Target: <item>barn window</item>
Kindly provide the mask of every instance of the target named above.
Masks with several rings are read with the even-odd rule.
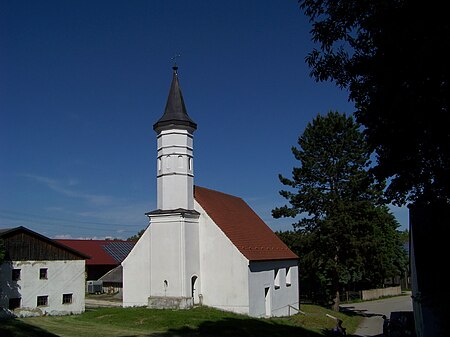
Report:
[[[48,296],[37,296],[37,306],[47,306],[48,304]]]
[[[47,268],[41,268],[39,274],[39,278],[42,279],[47,279]]]
[[[63,294],[62,300],[62,304],[71,304],[72,302],[72,294]]]
[[[292,268],[288,267],[286,269],[286,285],[287,287],[291,286],[291,269]]]
[[[21,298],[10,298],[9,301],[9,310],[13,310],[17,308],[20,308],[21,300]]]
[[[275,289],[279,289],[280,287],[280,276],[279,269],[275,269],[274,286]]]
[[[17,281],[21,279],[21,269],[12,269],[12,278],[11,276],[12,281]]]

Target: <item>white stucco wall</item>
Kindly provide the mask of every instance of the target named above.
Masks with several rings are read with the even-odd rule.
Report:
[[[178,129],[162,130],[157,137],[157,209],[170,210],[180,208],[192,210],[193,206],[193,136],[186,130]]]
[[[14,313],[18,316],[30,316],[47,314],[52,315],[78,314],[85,311],[85,260],[66,260],[62,261],[16,261],[11,264],[5,263],[0,266],[0,306],[8,308],[9,302],[9,298],[21,297],[21,307],[14,310]],[[48,296],[48,306],[37,306],[37,296]],[[20,269],[20,280],[14,281],[11,280],[11,269]],[[62,301],[63,294],[72,294],[72,303],[63,304]],[[40,268],[47,268],[47,279],[40,279]]]
[[[199,290],[201,289],[200,266],[200,257],[199,228],[199,224],[198,219],[196,216],[195,219],[185,219],[185,228],[184,232],[185,242],[185,254],[186,258],[185,265],[185,276],[184,280],[185,284],[184,286],[186,290],[186,297],[194,296],[194,303],[199,303]],[[193,292],[192,285],[192,278],[195,277],[196,281],[194,286],[195,290]]]
[[[248,270],[249,284],[249,301],[250,303],[249,314],[255,317],[272,316],[286,316],[290,313],[297,313],[292,308],[289,312],[288,304],[298,309],[299,303],[298,267],[296,260],[276,260],[272,261],[251,262]],[[289,282],[287,282],[286,275],[286,270],[289,270]],[[278,270],[278,276],[275,277],[275,270]],[[266,295],[266,288],[268,288],[268,292]]]
[[[192,293],[191,280],[193,276],[199,276],[200,272],[199,263],[198,223],[196,215],[176,213],[150,215],[151,223],[130,253],[122,263],[123,269],[123,306],[147,306],[149,297],[190,297]],[[198,290],[200,281],[195,285]],[[198,303],[198,292],[196,300]]]
[[[148,306],[148,298],[150,295],[150,234],[151,231],[149,226],[145,231],[126,258],[122,261],[123,273],[123,307],[138,306]]]
[[[200,205],[195,201],[195,209],[202,214],[199,219],[200,253],[200,274],[201,288],[199,291],[203,297],[203,304],[224,310],[247,314],[249,313],[248,274],[248,261],[232,243],[229,239],[212,220],[206,213]]]

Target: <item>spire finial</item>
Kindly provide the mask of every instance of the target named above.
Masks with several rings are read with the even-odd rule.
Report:
[[[181,54],[179,53],[176,54],[170,59],[174,61],[174,64],[172,68],[174,71],[176,75],[177,73],[178,68],[177,63],[177,58],[181,57]]]

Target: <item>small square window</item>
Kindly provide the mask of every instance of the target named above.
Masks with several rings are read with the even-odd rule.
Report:
[[[21,279],[21,269],[12,269],[12,281],[17,281]]]
[[[39,278],[42,279],[47,279],[47,268],[41,268],[39,274]]]
[[[37,296],[37,306],[47,306],[48,304],[48,296]]]
[[[9,307],[8,305],[9,310],[13,310],[17,308],[20,308],[21,302],[21,298],[10,298],[9,301]]]
[[[71,304],[72,302],[72,294],[63,294],[62,300],[62,304]]]

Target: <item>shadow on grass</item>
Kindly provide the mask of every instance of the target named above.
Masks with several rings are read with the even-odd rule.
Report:
[[[382,314],[375,313],[371,312],[366,309],[356,309],[356,308],[352,306],[347,306],[349,307],[340,307],[340,312],[342,312],[349,316],[358,316],[367,317],[382,316]]]
[[[316,337],[324,335],[303,328],[290,325],[282,324],[268,320],[258,319],[247,319],[226,318],[216,321],[206,321],[202,323],[197,327],[190,327],[186,326],[175,329],[169,329],[165,332],[154,333],[147,335],[154,337],[167,337],[186,336],[191,337],[195,336],[220,337],[230,336],[235,337],[288,337],[292,336],[301,337]],[[133,337],[131,336],[122,336],[125,337]]]
[[[25,323],[13,318],[9,318],[7,319],[0,319],[0,336],[3,337],[32,337],[30,336],[37,337],[57,337],[59,336],[38,327],[31,325]]]

